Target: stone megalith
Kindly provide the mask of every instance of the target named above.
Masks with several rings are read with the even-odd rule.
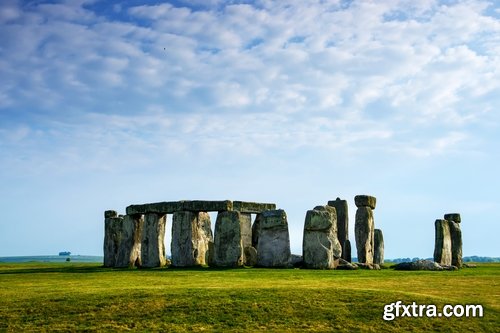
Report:
[[[460,214],[456,213],[446,214],[444,216],[446,221],[448,221],[450,233],[451,245],[451,264],[456,267],[461,268],[463,264],[462,259],[462,234],[460,226],[461,220]]]
[[[384,242],[382,230],[378,229],[374,229],[374,260],[373,258],[374,264],[378,264],[380,265],[384,263]]]
[[[435,222],[435,238],[434,261],[439,264],[447,266],[451,265],[452,261],[451,242],[450,229],[449,222],[438,218]]]
[[[374,222],[373,209],[375,209],[376,203],[376,197],[365,195],[357,195],[355,198],[355,203],[357,207],[355,218],[355,236],[358,260],[358,263],[373,264],[374,246]]]
[[[342,200],[338,197],[333,201],[328,201],[328,205],[333,207],[336,209],[337,219],[337,231],[338,239],[342,247],[342,259],[347,260],[348,252],[345,247],[346,242],[349,238],[348,233],[348,204],[346,200]],[[350,258],[348,261],[350,262]],[[350,250],[349,255],[350,257]]]
[[[144,222],[142,215],[125,215],[121,224],[121,240],[118,246],[117,258],[116,260],[115,267],[121,267],[119,268],[129,267],[131,268],[135,266],[140,267],[141,265],[141,241]]]
[[[144,216],[144,224],[141,242],[141,267],[149,268],[165,266],[166,262],[164,240],[165,232],[166,218],[164,214],[152,213],[146,213]]]
[[[115,267],[116,263],[119,246],[121,242],[121,225],[123,221],[123,217],[117,215],[117,211],[109,210],[104,212],[105,220],[105,235],[104,240],[103,251],[104,255],[103,262],[104,267]]]
[[[251,213],[242,213],[238,211],[222,211],[218,213],[215,226],[214,245],[213,265],[220,267],[234,267],[243,266],[245,263],[245,247],[251,247],[252,243]]]
[[[350,263],[352,262],[351,249],[351,244],[349,239],[346,239],[344,243],[343,249],[342,252],[342,258],[348,262]]]
[[[337,233],[336,213],[335,208],[327,205],[328,206],[318,206],[311,210],[307,211],[305,221],[303,239],[303,263],[305,268],[322,269],[332,269],[336,268],[342,253],[342,247],[338,240]]]
[[[257,265],[263,267],[288,267],[290,263],[290,258],[291,254],[290,249],[290,242],[287,218],[286,214],[284,210],[278,209],[280,210],[270,210],[260,213],[256,219],[257,223],[253,224],[258,226],[253,230],[257,230],[259,236],[256,244],[257,256]]]
[[[171,260],[173,266],[181,267],[185,267],[203,265],[207,265],[209,260],[209,243],[213,241],[211,226],[210,215],[206,212],[178,211],[173,213],[172,224],[172,228],[171,251],[172,255]]]

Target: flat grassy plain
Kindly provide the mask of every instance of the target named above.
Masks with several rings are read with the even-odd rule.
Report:
[[[376,332],[385,331],[500,332],[500,264],[479,264],[477,268],[468,268],[457,271],[429,272],[415,272],[387,270],[330,271],[295,269],[269,269],[247,268],[222,270],[205,268],[193,269],[181,269],[123,270],[102,268],[100,264],[79,264],[71,263],[40,263],[0,264],[0,331],[73,331],[80,330],[103,331],[260,331],[357,331]],[[410,318],[406,317],[383,321],[384,305],[398,300],[405,303],[436,304],[439,308],[445,304],[481,304],[484,308],[484,317],[480,318]]]

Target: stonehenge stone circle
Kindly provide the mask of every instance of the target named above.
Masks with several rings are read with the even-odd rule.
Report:
[[[328,205],[333,207],[336,209],[337,217],[337,231],[338,239],[342,247],[342,259],[350,261],[350,257],[351,253],[345,248],[346,242],[349,238],[348,233],[348,204],[346,200],[342,200],[337,197],[336,200],[328,201]]]
[[[372,209],[374,209],[376,204],[376,198],[368,195],[357,195],[355,198],[355,203],[357,207],[355,218],[355,236],[357,251],[358,263],[373,264],[374,246],[374,218]]]
[[[461,219],[460,214],[454,213],[452,214],[445,214],[445,220],[447,220],[449,225],[450,234],[451,242],[451,264],[459,268],[463,267],[462,256],[462,234],[460,226]]]
[[[124,268],[137,266],[138,267],[142,266],[141,253],[141,238],[144,222],[142,215],[133,215],[135,216],[125,215],[121,223],[121,240],[118,246],[117,257],[114,267]]]
[[[207,212],[178,211],[173,213],[172,222],[171,257],[172,265],[176,267],[184,267],[204,265],[208,265],[209,249],[209,243],[213,241],[210,217]]]
[[[245,262],[245,247],[251,247],[251,215],[248,213],[242,213],[238,211],[224,211],[218,213],[215,226],[214,245],[215,252],[213,258],[215,266],[222,267],[234,267],[243,266]]]
[[[123,221],[123,217],[119,217],[116,211],[109,210],[104,212],[105,220],[105,234],[103,250],[104,250],[104,257],[103,259],[105,267],[115,267],[118,251],[119,246],[120,248],[121,236],[121,225]]]
[[[166,262],[165,249],[164,242],[166,219],[165,215],[163,215],[156,213],[146,213],[144,219],[144,224],[141,245],[141,266],[147,268],[160,267],[165,266]]]
[[[257,265],[263,267],[288,267],[290,264],[291,251],[290,253],[290,242],[287,218],[285,211],[280,209],[281,210],[271,210],[265,211],[259,214],[254,223],[257,227],[253,228],[258,234],[256,247],[257,257]]]
[[[318,269],[332,269],[336,268],[342,253],[342,248],[338,240],[337,233],[336,211],[335,208],[327,205],[328,206],[318,206],[311,210],[307,211],[305,221],[303,239],[303,259],[304,267]]]
[[[450,227],[448,221],[443,219],[437,219],[435,222],[435,238],[434,261],[439,264],[439,265],[451,266],[452,260],[451,244]]]
[[[378,264],[380,265],[384,263],[384,242],[382,230],[378,229],[374,229],[374,264]]]

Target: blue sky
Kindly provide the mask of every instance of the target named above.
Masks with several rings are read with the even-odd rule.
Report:
[[[500,163],[500,5],[494,1],[177,1],[173,2],[115,1],[1,1],[0,12],[0,255],[52,254],[64,249],[81,254],[102,254],[104,209],[114,209],[123,213],[128,204],[187,199],[223,199],[273,202],[288,212],[293,253],[301,253],[302,230],[306,211],[337,197],[349,200],[350,238],[354,245],[355,194],[376,195],[375,225],[383,230],[387,257],[432,257],[434,242],[434,221],[446,213],[461,212],[465,255],[499,256],[500,206],[498,167]]]

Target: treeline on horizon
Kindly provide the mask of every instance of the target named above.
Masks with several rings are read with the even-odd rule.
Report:
[[[474,256],[466,256],[468,257],[463,257],[463,262],[482,262],[486,263],[493,262],[500,262],[500,257],[494,257]],[[406,258],[386,259],[383,261],[388,262],[395,263],[408,262],[413,262],[421,259],[432,260],[434,259],[432,258],[423,258],[415,257],[413,258]],[[356,261],[357,258],[353,258],[353,261]]]

